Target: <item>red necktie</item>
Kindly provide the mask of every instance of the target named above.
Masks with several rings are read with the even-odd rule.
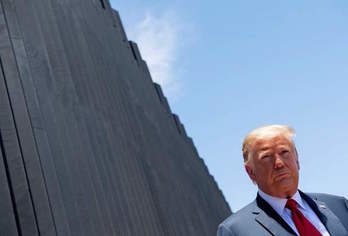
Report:
[[[321,234],[312,224],[302,213],[297,207],[297,203],[295,200],[291,199],[290,198],[287,202],[285,207],[289,209],[290,209],[293,221],[300,235],[301,236],[321,236]]]

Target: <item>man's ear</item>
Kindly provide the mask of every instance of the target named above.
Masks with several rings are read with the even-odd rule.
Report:
[[[245,169],[247,173],[249,176],[249,178],[254,182],[252,183],[256,183],[256,177],[253,169],[252,166],[249,165],[251,164],[245,163]]]
[[[297,167],[298,165],[298,170],[300,170],[299,158],[297,148],[295,147],[296,161]]]
[[[298,167],[298,170],[300,170],[300,166],[298,158],[297,158],[296,162]]]

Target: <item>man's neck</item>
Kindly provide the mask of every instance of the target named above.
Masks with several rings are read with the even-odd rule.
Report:
[[[288,198],[281,198],[274,196],[268,194],[259,189],[258,192],[259,195],[280,215],[282,215],[284,209]],[[296,191],[295,194],[290,197],[290,198],[294,198],[298,201],[300,201],[301,197],[298,191]]]

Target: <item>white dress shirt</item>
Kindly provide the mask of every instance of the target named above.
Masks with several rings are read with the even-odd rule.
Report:
[[[284,198],[279,198],[271,196],[259,190],[259,195],[276,211],[293,230],[298,235],[299,235],[298,231],[292,219],[291,215],[291,211],[285,207],[286,204],[288,199]],[[309,206],[306,201],[302,200],[302,199],[298,191],[297,191],[291,199],[295,200],[298,204],[298,208],[302,213],[313,225],[323,236],[330,236],[330,235],[327,230],[313,210]]]

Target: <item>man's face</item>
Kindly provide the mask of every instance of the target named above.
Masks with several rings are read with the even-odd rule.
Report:
[[[251,179],[255,182],[262,191],[272,196],[282,198],[287,198],[292,197],[295,192],[297,191],[299,178],[299,172],[298,157],[293,144],[286,138],[280,135],[276,136],[258,139],[254,142],[252,151],[250,154],[250,161],[244,165]]]

